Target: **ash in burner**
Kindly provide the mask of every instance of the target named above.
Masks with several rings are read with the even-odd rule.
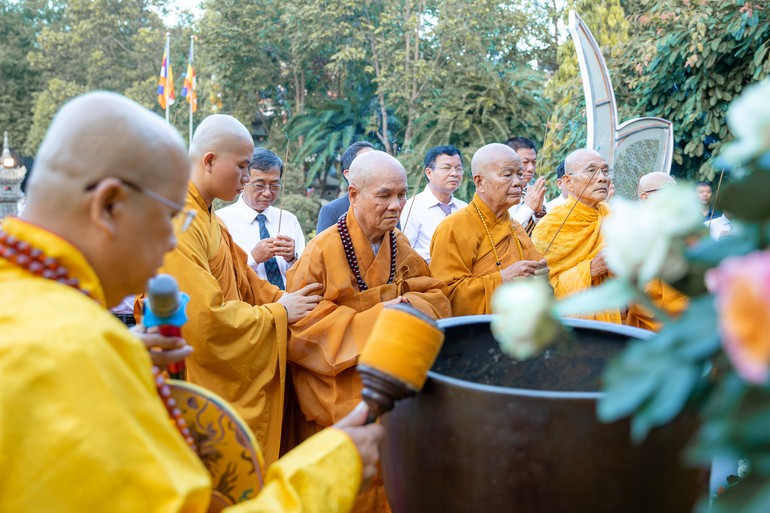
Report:
[[[447,376],[482,384],[513,388],[550,391],[594,392],[602,389],[601,378],[607,360],[622,349],[628,338],[615,334],[581,329],[579,338],[572,335],[560,341],[537,357],[523,361],[518,361],[502,353],[497,342],[490,333],[488,324],[470,324],[461,326],[453,326],[446,329],[446,341],[431,371]]]

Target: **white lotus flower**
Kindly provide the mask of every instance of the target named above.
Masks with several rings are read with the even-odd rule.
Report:
[[[552,290],[544,277],[518,279],[499,287],[493,298],[492,305],[495,316],[491,324],[492,333],[499,343],[502,351],[511,357],[522,360],[536,356],[552,343],[561,329],[559,323],[553,316],[552,311],[554,303]]]
[[[727,116],[727,124],[737,140],[725,146],[720,156],[732,165],[737,165],[770,149],[770,97],[770,79],[766,79],[759,83],[746,87],[741,96],[730,105]]]
[[[683,277],[688,268],[684,255],[683,237],[702,228],[702,216],[698,199],[693,186],[671,183],[646,200],[631,202],[618,197],[612,201],[612,213],[603,223],[602,228],[605,244],[603,251],[609,268],[617,277],[624,278],[642,287],[655,277],[661,277],[668,282]]]

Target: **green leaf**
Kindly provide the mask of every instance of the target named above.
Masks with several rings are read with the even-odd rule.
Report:
[[[756,170],[743,179],[725,186],[723,192],[717,202],[718,208],[729,212],[737,218],[752,221],[764,221],[770,219],[770,203],[767,199],[767,192],[770,188],[770,172]]]
[[[665,380],[655,396],[638,411],[633,417],[631,435],[633,440],[639,442],[645,438],[650,429],[668,423],[680,413],[702,373],[701,367],[696,365],[679,364],[670,367]]]
[[[741,230],[736,230],[729,237],[725,237],[720,240],[716,241],[708,237],[703,237],[693,246],[687,249],[685,253],[686,258],[692,262],[704,263],[710,266],[717,266],[724,259],[731,256],[742,256],[751,253],[759,248],[759,226],[755,224],[750,225],[743,225]]]
[[[592,287],[581,292],[570,296],[558,302],[555,307],[555,316],[566,316],[583,315],[626,306],[636,298],[639,291],[626,280],[618,279],[611,279],[596,287]]]

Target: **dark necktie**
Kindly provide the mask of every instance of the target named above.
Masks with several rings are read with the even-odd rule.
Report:
[[[451,212],[451,205],[446,205],[440,202],[439,201],[438,206],[445,215],[446,216],[448,216]]]
[[[267,280],[272,284],[283,290],[285,290],[284,282],[278,265],[275,257],[273,257],[264,262]],[[260,232],[260,238],[262,239],[271,238],[265,224],[266,220],[266,216],[260,213],[256,218],[259,224]]]

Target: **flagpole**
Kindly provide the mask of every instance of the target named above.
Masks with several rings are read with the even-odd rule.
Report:
[[[164,88],[164,95],[166,107],[165,108],[165,118],[167,123],[169,123],[169,93],[170,85],[169,83],[171,79],[170,74],[168,71],[170,68],[170,32],[166,32],[166,43],[165,47],[166,61],[166,85]]]
[[[195,84],[193,80],[194,79],[190,79],[190,84],[191,90],[188,92],[190,101],[188,101],[190,110],[189,113],[189,134],[188,145],[191,144],[193,136],[193,105],[195,98]],[[191,34],[190,39],[190,53],[189,58],[190,62],[190,66],[192,66],[193,60],[194,44],[194,40],[195,36]]]

